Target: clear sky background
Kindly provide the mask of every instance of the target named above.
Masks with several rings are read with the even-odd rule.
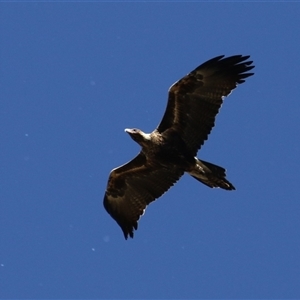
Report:
[[[299,84],[300,62],[300,3],[191,3],[38,3],[0,3],[1,64],[0,75],[0,298],[300,298],[300,205],[299,184],[300,91]],[[238,189],[232,192],[208,188],[186,175],[166,194],[149,206],[141,220],[134,239],[125,241],[120,228],[104,210],[102,202],[110,170],[128,161],[138,153],[139,147],[123,130],[128,127],[137,127],[149,133],[157,126],[164,112],[169,86],[206,60],[221,55],[249,54],[255,65],[255,75],[240,86],[227,98],[217,118],[216,126],[198,156],[206,160],[227,168],[227,177]]]

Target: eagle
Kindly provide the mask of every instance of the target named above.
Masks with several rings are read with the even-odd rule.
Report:
[[[161,122],[153,132],[147,133],[135,128],[125,130],[133,140],[141,146],[141,150],[137,156],[125,164],[112,170],[109,177],[103,203],[106,210],[122,229],[125,239],[134,237],[134,230],[138,230],[138,221],[144,213],[147,206],[161,196],[180,179],[183,174],[187,173],[210,188],[221,188],[227,190],[235,190],[234,185],[227,180],[224,168],[200,159],[196,156],[198,151],[207,139],[215,123],[215,118],[224,100],[238,84],[244,83],[246,78],[255,74],[247,72],[254,68],[253,61],[248,60],[250,56],[237,55],[226,57],[222,55],[206,61],[184,77],[176,82],[169,88],[167,106]]]

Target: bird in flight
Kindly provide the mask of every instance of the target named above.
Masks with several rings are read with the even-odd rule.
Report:
[[[224,100],[238,84],[244,83],[246,78],[255,74],[247,72],[254,68],[253,62],[248,60],[250,56],[237,55],[226,57],[222,55],[209,60],[202,64],[183,78],[173,84],[169,89],[167,106],[161,122],[153,132],[145,133],[139,129],[125,129],[132,139],[141,146],[141,150],[137,156],[127,163],[114,169],[110,173],[104,198],[103,203],[106,210],[122,229],[125,239],[129,236],[133,238],[134,232],[138,227],[138,222],[149,204],[158,198],[177,182],[184,173],[188,173],[195,179],[212,188],[218,187],[227,190],[235,190],[234,186],[226,179],[225,169],[211,163],[201,160],[196,157],[198,151],[207,139],[215,123],[215,118]]]

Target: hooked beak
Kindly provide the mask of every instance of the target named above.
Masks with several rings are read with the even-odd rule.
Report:
[[[130,134],[131,133],[131,129],[126,128],[124,131],[125,131],[125,132]]]

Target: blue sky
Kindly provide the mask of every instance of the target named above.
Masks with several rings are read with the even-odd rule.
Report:
[[[35,3],[0,3],[1,66],[0,71],[0,138],[1,142],[0,175],[0,298],[300,298],[300,261],[299,132],[300,126],[299,53],[300,3],[195,3],[119,3]],[[102,201],[110,170],[126,162],[135,156],[140,149],[123,130],[128,127],[137,127],[149,133],[157,126],[164,112],[169,86],[206,60],[221,54],[249,54],[254,61],[256,73],[227,98],[217,118],[216,126],[198,156],[206,160],[227,168],[227,177],[236,187],[237,191],[212,190],[186,175],[169,192],[147,208],[133,240],[125,241],[120,229],[103,208]]]

